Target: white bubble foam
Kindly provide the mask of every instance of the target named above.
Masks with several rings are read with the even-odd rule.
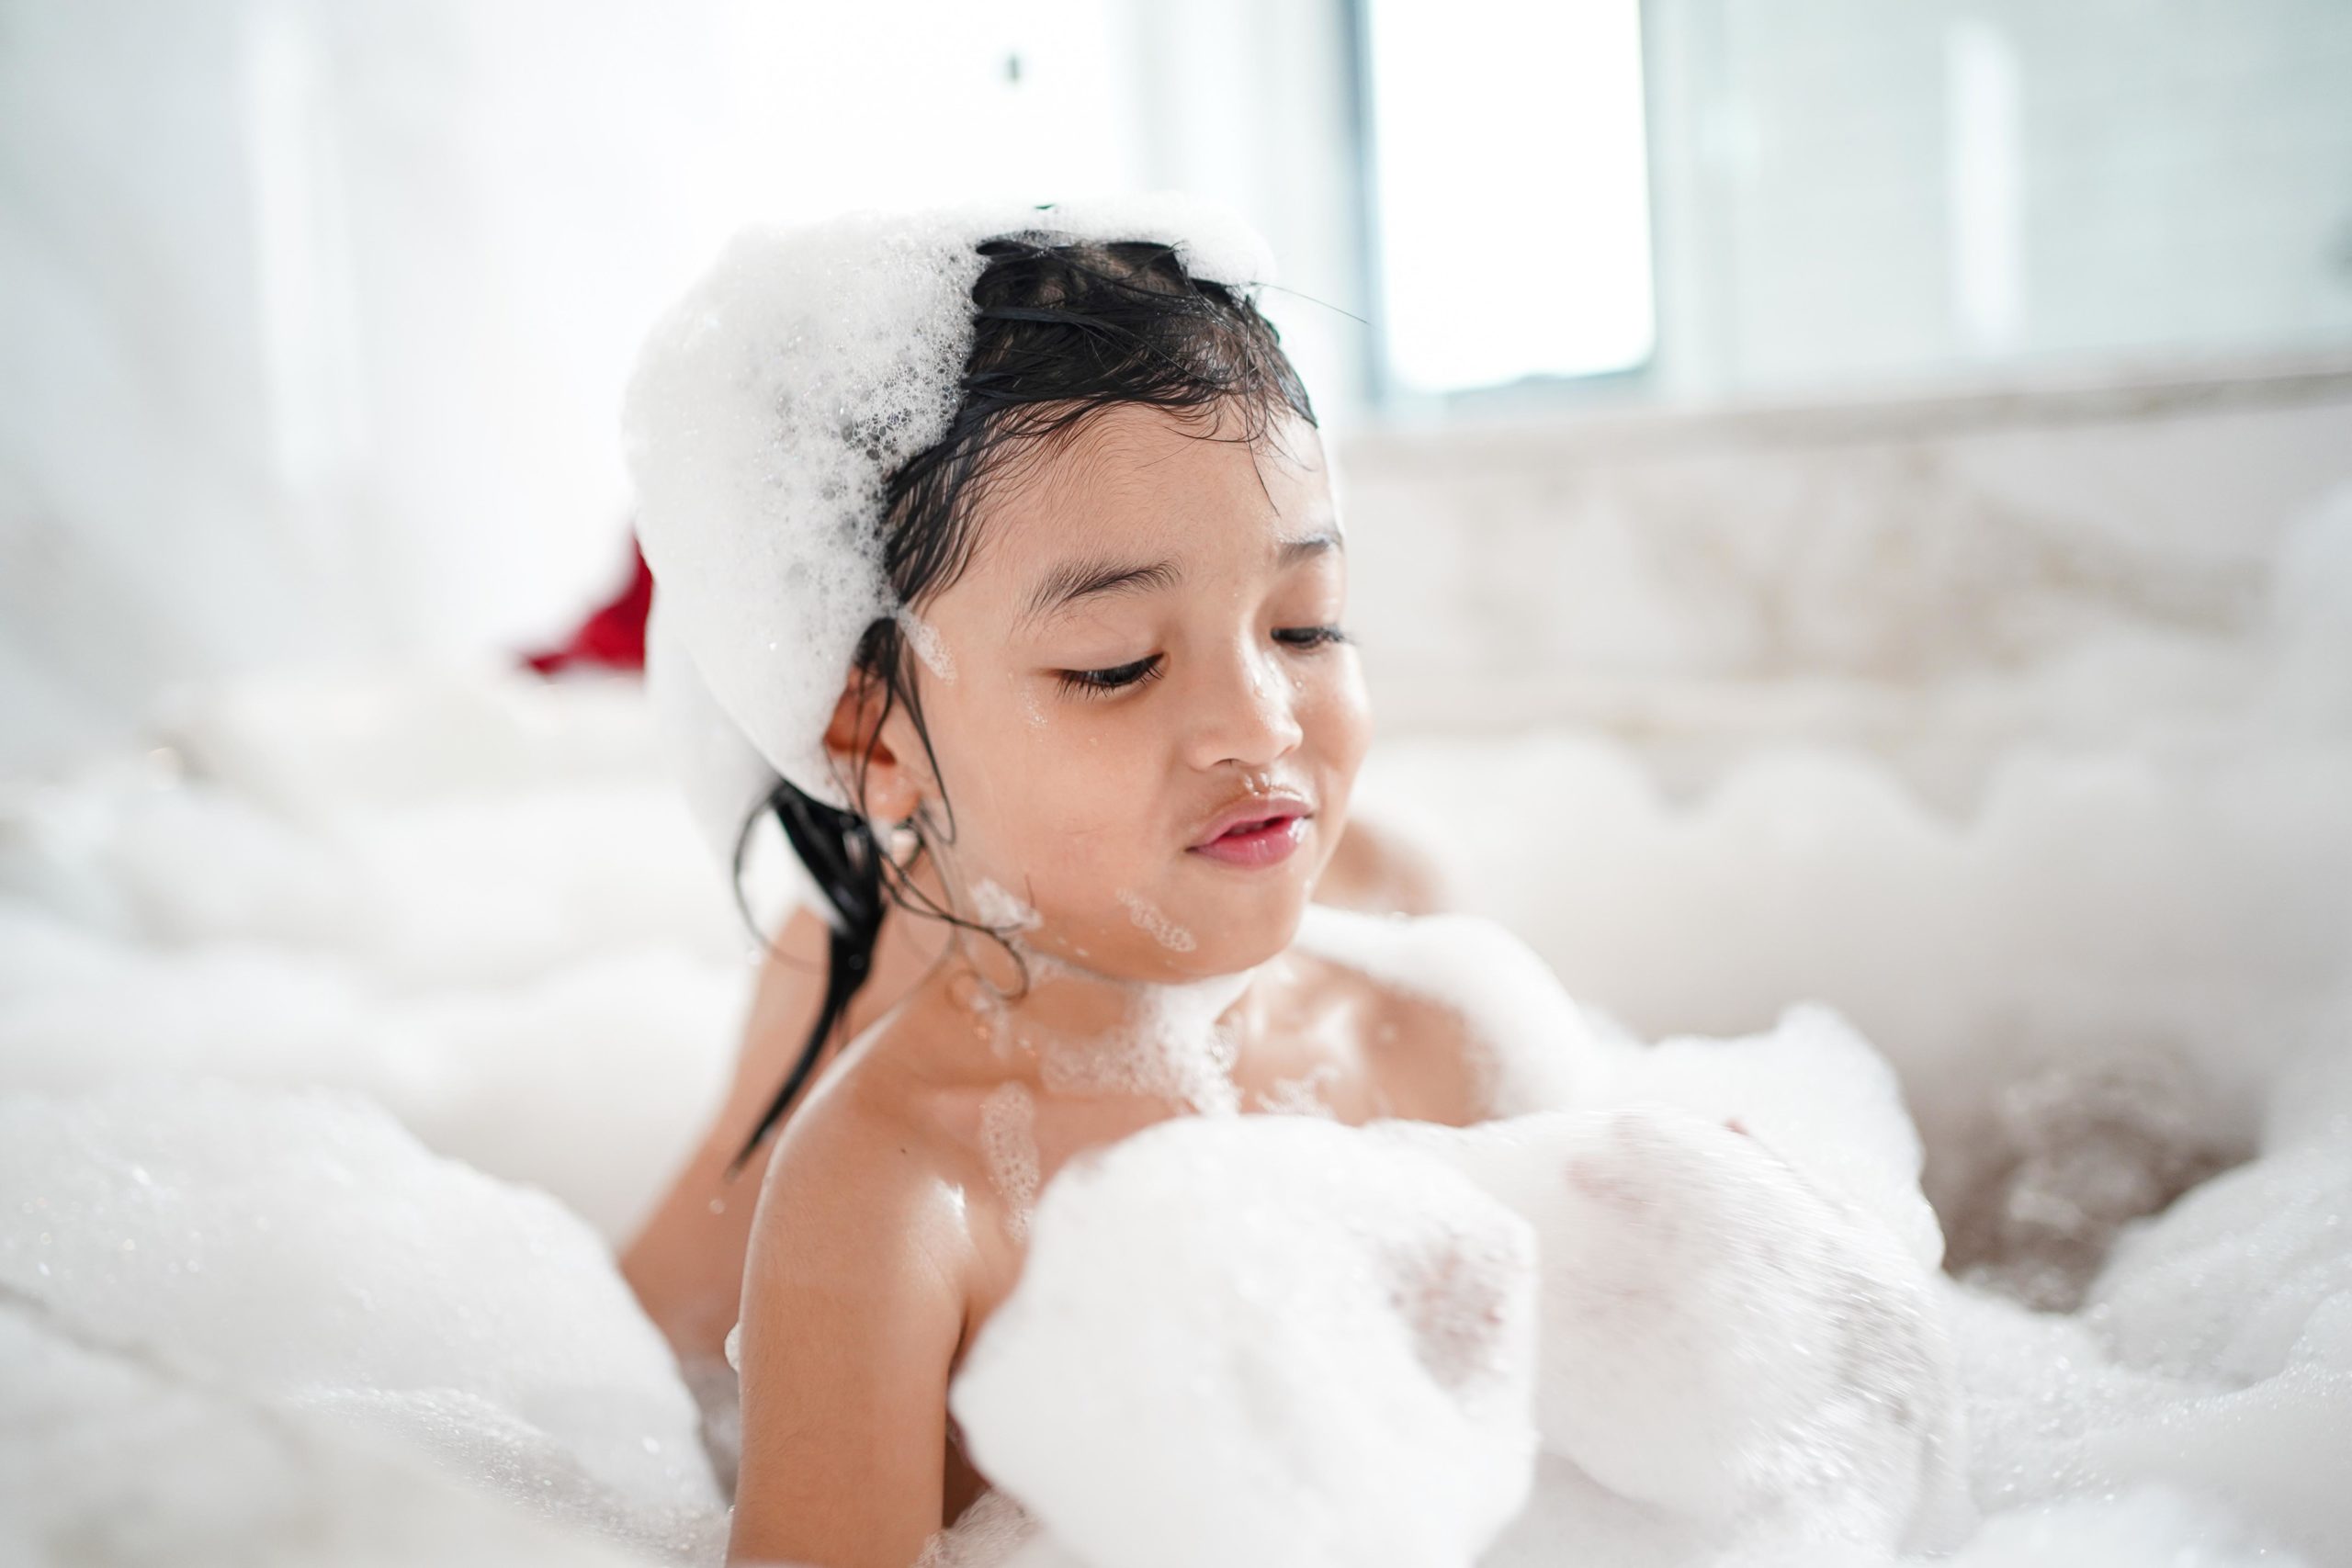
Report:
[[[1448,995],[1501,1041],[1496,1105],[1664,1103],[1742,1121],[1807,1184],[1875,1215],[1922,1269],[1933,1235],[1911,1221],[1921,1143],[1960,1215],[2004,1212],[2068,1239],[2080,1313],[2032,1312],[1982,1289],[1945,1285],[1971,1430],[1970,1488],[1991,1517],[1960,1561],[2132,1564],[2188,1551],[2211,1561],[2341,1562],[2352,1547],[2352,1509],[2325,1456],[2352,1449],[2352,1332],[2344,1270],[2347,1111],[2346,716],[2338,594],[2321,590],[2279,632],[2317,649],[2266,722],[2300,726],[2275,746],[2249,729],[2131,749],[2110,730],[2012,752],[1965,820],[1928,813],[1870,756],[1758,752],[1705,790],[1669,795],[1634,747],[1589,737],[1383,744],[1372,772],[1419,776],[1441,854],[1460,888],[1645,1033],[1722,1032],[1642,1049],[1611,1035],[1600,1015],[1525,987],[1527,953],[1483,953],[1460,923],[1371,932],[1363,966]],[[379,1098],[435,1147],[545,1186],[618,1235],[697,1131],[735,1047],[746,976],[724,884],[707,874],[625,693],[432,675],[366,682],[318,674],[218,693],[178,745],[186,771],[82,775],[0,801],[0,1061],[11,1088],[79,1089],[152,1070],[350,1086]],[[330,1557],[390,1521],[462,1540],[438,1500],[413,1522],[293,1456],[248,1487],[245,1389],[135,1379],[95,1351],[121,1400],[76,1405],[66,1433],[115,1465],[59,1461],[45,1421],[0,1456],[0,1522],[62,1517],[132,1532],[135,1501],[184,1533],[170,1545],[195,1562],[265,1562],[289,1517]],[[359,1359],[414,1353],[421,1376],[470,1377],[413,1300],[388,1301],[336,1234],[263,1266],[155,1229],[126,1257],[196,1266],[170,1292],[212,1281],[247,1333]],[[1527,1512],[1479,1561],[1489,1568],[1589,1557],[1645,1568],[1762,1552],[1769,1540],[1682,1537],[1544,1448]],[[102,1134],[54,1168],[105,1170],[127,1210],[178,1185],[166,1163]],[[299,1205],[329,1160],[398,1188],[399,1165],[337,1152],[332,1116],[289,1148],[273,1194]],[[458,1302],[540,1299],[527,1249],[469,1248]],[[1747,1235],[1727,1161],[1702,1144],[1690,1194],[1698,1234]],[[2137,1219],[2182,1148],[2256,1158]],[[628,1444],[648,1435],[558,1370],[574,1427]],[[1602,1264],[1672,1275],[1673,1243],[1639,1233]],[[1804,1010],[1757,1035],[1792,997],[1827,995],[1881,1047]],[[1884,1565],[1885,1556],[1814,1541],[1804,1561]],[[1628,1427],[1628,1462],[1659,1467],[1656,1431]],[[274,1128],[232,1119],[268,1171]],[[503,1197],[441,1189],[454,1209],[502,1212]],[[28,1249],[39,1232],[0,1203],[0,1229]],[[1631,1190],[1673,1168],[1671,1150],[1637,1163]],[[1470,780],[1489,809],[1439,814]],[[232,1222],[254,1193],[218,1171]],[[378,1310],[347,1312],[343,1281],[371,1291]],[[1243,1202],[1201,1223],[1256,1223]]]
[[[935,678],[944,682],[953,682],[956,678],[956,668],[952,655],[943,636],[932,626],[910,609],[901,606],[897,615],[898,623],[921,660]]]
[[[1437,1159],[1375,1145],[1331,1123],[1307,1118],[1241,1117],[1163,1122],[1058,1174],[1041,1197],[1020,1282],[976,1339],[948,1396],[976,1463],[1013,1494],[1072,1557],[1093,1563],[1281,1562],[1305,1568],[1470,1562],[1524,1500],[1535,1438],[1528,1416],[1533,1321],[1532,1247],[1525,1224]]]
[[[989,878],[982,877],[976,880],[971,888],[975,915],[980,923],[1009,935],[1035,929],[1042,922],[1040,914],[1018,896]]]
[[[1339,1075],[1337,1065],[1324,1062],[1298,1077],[1276,1078],[1258,1100],[1258,1108],[1267,1113],[1316,1115],[1329,1118],[1336,1114],[1322,1094],[1326,1086]]]
[[[1039,1156],[1035,1135],[1035,1103],[1026,1086],[1014,1079],[998,1085],[983,1100],[980,1114],[980,1138],[991,1181],[1007,1204],[1007,1228],[1015,1241],[1026,1237],[1039,1182]]]
[[[1662,1542],[1841,1541],[1879,1551],[1949,1544],[1967,1517],[1956,1371],[1928,1268],[1867,1214],[1821,1195],[1761,1144],[1697,1114],[1652,1110],[1546,1113],[1462,1130],[1393,1122],[1355,1130],[1309,1117],[1182,1118],[1130,1138],[1057,1177],[1040,1201],[1022,1281],[984,1330],[949,1396],[977,1460],[1018,1494],[1051,1538],[1092,1562],[1464,1560],[1496,1531],[1531,1485],[1553,1555],[1606,1528],[1654,1552]],[[1417,1447],[1439,1437],[1486,1456],[1475,1477]],[[1521,1424],[1532,1416],[1541,1450],[1571,1468],[1540,1468]],[[1384,1489],[1410,1478],[1408,1517]]]
[[[1299,948],[1360,970],[1403,990],[1441,1001],[1461,1013],[1470,1032],[1478,1097],[1487,1114],[1500,1116],[1594,1100],[1612,1048],[1608,1026],[1577,1006],[1543,961],[1516,935],[1490,919],[1456,913],[1404,920],[1309,904],[1295,938]]]
[[[668,1554],[713,1555],[724,1538],[724,1514],[673,1359],[616,1273],[609,1252],[579,1220],[542,1193],[506,1186],[426,1151],[379,1110],[347,1096],[161,1081],[74,1100],[17,1095],[0,1104],[0,1290],[79,1344],[107,1348],[149,1366],[193,1371],[198,1385],[235,1390],[252,1406],[298,1409],[420,1455],[533,1509]]]
[[[1191,931],[1172,920],[1148,900],[1128,890],[1119,890],[1117,899],[1126,910],[1133,924],[1148,934],[1162,946],[1175,952],[1192,952],[1197,947],[1196,940]]]
[[[1256,972],[1250,970],[1177,984],[1137,983],[1128,987],[1129,1012],[1123,1022],[1091,1038],[1049,1038],[1040,1055],[1041,1079],[1049,1091],[1081,1098],[1131,1095],[1164,1097],[1205,1114],[1237,1113],[1240,1094],[1231,1077],[1239,1046],[1234,1032],[1218,1021],[1244,994]]]

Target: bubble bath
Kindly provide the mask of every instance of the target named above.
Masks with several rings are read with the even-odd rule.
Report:
[[[1034,1269],[976,1344],[950,1400],[978,1462],[1006,1486],[934,1545],[933,1562],[1114,1565],[1216,1561],[2005,1565],[2352,1562],[2352,1514],[2335,1456],[2352,1450],[2352,795],[2342,606],[2309,577],[2247,699],[2219,718],[2007,752],[1964,816],[1928,811],[1868,751],[1761,748],[1692,797],[1670,802],[1634,744],[1590,734],[1383,742],[1358,793],[1364,810],[1423,829],[1475,914],[1401,922],[1316,910],[1301,945],[1461,1007],[1491,1046],[1483,1126],[1346,1128],[1321,1115],[1204,1115],[1162,1124],[1039,1185],[1028,1223]],[[149,747],[0,799],[0,1558],[40,1563],[488,1562],[715,1562],[726,1508],[687,1386],[608,1258],[722,1094],[749,983],[740,928],[633,688],[412,671],[258,679],[206,694]],[[1212,1106],[1227,987],[1172,992],[1162,1022]],[[1023,1186],[1022,1111],[1007,1095],[993,1113],[1007,1193]],[[1103,1440],[1120,1407],[1154,1419]],[[1450,813],[1468,777],[1487,809]]]

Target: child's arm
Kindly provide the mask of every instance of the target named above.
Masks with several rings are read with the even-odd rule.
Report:
[[[742,1451],[729,1562],[783,1561],[838,1568],[908,1568],[942,1525],[947,1380],[964,1321],[963,1230],[951,1187],[927,1165],[915,1140],[852,1107],[828,1105],[776,1150],[752,1237],[742,1303]]]
[[[797,1062],[821,1007],[826,985],[827,925],[813,908],[801,905],[786,919],[761,972],[728,1095],[694,1152],[622,1256],[622,1272],[682,1360],[718,1355],[726,1334],[737,1322],[746,1248],[765,1166],[782,1130],[838,1060],[838,1048],[824,1057],[783,1119],[733,1178],[727,1173]],[[885,919],[867,983],[853,998],[839,1038],[845,1043],[901,998],[937,958],[944,935],[934,924],[894,910]]]

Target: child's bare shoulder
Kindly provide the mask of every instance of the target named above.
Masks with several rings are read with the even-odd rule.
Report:
[[[1374,1010],[1373,1040],[1393,1052],[1424,1062],[1435,1051],[1457,1057],[1480,1117],[1505,1115],[1575,1098],[1594,1053],[1594,1025],[1542,957],[1510,930],[1487,917],[1458,912],[1418,916],[1372,915],[1312,906],[1297,934],[1296,950],[1351,973]]]
[[[900,1238],[925,1265],[948,1274],[959,1270],[966,1242],[960,1191],[965,1179],[956,1154],[922,1100],[888,1061],[859,1051],[836,1065],[784,1126],[762,1183],[752,1249],[777,1255],[797,1270],[873,1264],[876,1237]]]

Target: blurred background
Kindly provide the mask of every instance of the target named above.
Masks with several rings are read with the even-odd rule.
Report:
[[[1384,728],[1363,798],[1434,847],[1464,903],[1509,919],[1579,992],[1645,1033],[1758,1029],[1804,997],[1843,1007],[1897,1064],[1930,1143],[1930,1190],[1953,1215],[2089,1236],[2250,1148],[2280,1065],[2349,1037],[2352,928],[2352,6],[2340,0],[1016,0],[1002,3],[565,0],[6,0],[0,35],[0,772],[12,781],[0,858],[19,950],[6,1022],[19,1083],[89,1082],[198,1018],[264,1076],[343,1075],[394,1100],[439,1145],[549,1183],[618,1233],[724,1071],[745,934],[673,806],[631,688],[537,683],[514,655],[555,641],[624,581],[629,507],[616,408],[640,333],[741,222],[877,205],[1182,186],[1234,203],[1269,235],[1284,270],[1267,298],[1332,434],[1352,539],[1352,614]],[[2027,1170],[2116,1130],[2130,1174]],[[583,1125],[635,1140],[635,1162],[589,1156]],[[2010,1204],[2018,1181],[2101,1190]],[[567,1071],[586,1031],[608,1079]],[[571,1096],[531,1130],[513,1104]],[[2069,1088],[1998,1089],[2064,1066]],[[648,1038],[691,1041],[661,1070]]]
[[[1352,469],[1364,530],[1414,536],[1362,584],[1389,713],[1401,723],[1582,709],[1604,679],[2011,656],[2021,631],[1948,604],[1804,604],[1713,553],[1742,538],[1795,557],[1841,548],[1859,512],[1901,511],[1942,558],[1998,552],[1987,534],[2027,530],[2169,625],[2230,623],[2288,514],[2341,473],[2352,310],[2352,11],[2338,0],[1283,0],[651,4],[335,0],[12,1],[0,10],[0,762],[39,767],[126,732],[167,684],[289,660],[462,651],[548,636],[613,583],[629,501],[616,436],[617,393],[643,328],[743,220],[963,197],[1186,186],[1235,203],[1268,233],[1285,271],[1272,306]]]

